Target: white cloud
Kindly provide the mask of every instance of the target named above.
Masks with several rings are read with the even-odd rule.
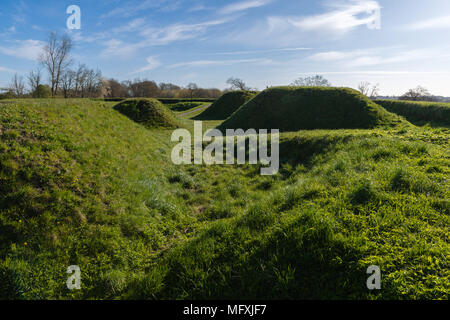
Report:
[[[15,41],[16,45],[9,47],[0,47],[0,52],[4,54],[25,59],[32,60],[38,60],[43,48],[44,43],[38,40],[33,40],[29,39],[31,40],[27,40],[19,41],[20,40]]]
[[[308,60],[319,62],[324,62],[333,63],[341,67],[351,68],[356,67],[363,67],[397,63],[395,64],[414,61],[428,61],[443,58],[448,58],[450,55],[444,52],[438,50],[426,49],[421,49],[397,51],[393,52],[392,48],[373,48],[373,49],[346,51],[330,51],[317,53],[308,57]]]
[[[444,17],[439,17],[427,20],[422,21],[409,25],[408,28],[410,30],[418,30],[439,29],[450,29],[450,16],[446,16]]]
[[[326,13],[307,17],[293,18],[289,18],[287,22],[300,29],[308,31],[313,30],[324,30],[338,32],[346,32],[359,26],[369,25],[374,22],[381,7],[377,1],[365,0],[359,0],[355,1],[352,1],[344,5],[336,6],[336,9]],[[360,15],[365,15],[364,17],[360,17]]]
[[[3,67],[0,66],[0,72],[5,72],[14,73],[18,71],[11,69]]]
[[[103,57],[119,57],[126,58],[134,55],[138,49],[142,48],[142,44],[140,43],[130,44],[114,38],[104,42],[104,44],[106,47],[101,53],[102,58]]]
[[[161,64],[161,63],[157,58],[153,56],[150,56],[146,58],[148,64],[147,65],[132,73],[133,74],[140,73],[145,71],[149,71],[158,68]]]
[[[146,0],[142,1],[135,1],[130,4],[126,6],[121,7],[117,7],[99,17],[103,19],[106,18],[110,18],[115,16],[128,17],[135,15],[142,12],[146,10],[153,9],[165,12],[177,10],[181,6],[182,1],[178,0],[179,1],[169,0]]]
[[[175,24],[160,28],[153,28],[144,26],[140,26],[141,31],[138,34],[143,37],[143,40],[133,43],[127,43],[119,39],[113,38],[103,43],[106,47],[101,54],[104,57],[116,56],[129,57],[137,52],[137,50],[153,46],[166,45],[178,41],[193,39],[203,34],[208,28],[226,23],[232,19],[224,19],[212,20],[196,24]]]
[[[264,53],[277,52],[286,52],[303,51],[310,50],[313,48],[309,48],[297,47],[295,48],[284,48],[274,49],[260,50],[240,51],[221,52],[213,53],[216,55],[233,55],[252,54]]]
[[[246,0],[248,1],[244,1],[231,4],[224,7],[220,10],[219,9],[219,13],[224,14],[229,14],[246,10],[253,8],[264,6],[270,3],[273,0]]]
[[[113,29],[111,30],[115,33],[129,32],[138,31],[145,25],[146,20],[143,18],[138,18],[131,21],[127,24],[123,26],[121,26]]]
[[[201,23],[195,24],[173,24],[163,28],[146,28],[139,33],[146,38],[145,42],[149,45],[163,45],[168,44],[172,42],[191,39],[196,37],[204,33],[207,29],[211,27],[221,25],[231,20],[229,19],[220,19],[216,20],[212,20]]]
[[[186,62],[183,62],[171,65],[170,68],[187,67],[195,67],[212,66],[216,66],[231,65],[247,63],[250,64],[268,64],[272,63],[272,60],[268,59],[241,59],[239,60],[202,60]]]
[[[311,43],[320,39],[326,41],[325,37],[332,38],[340,37],[359,27],[364,27],[370,29],[377,29],[381,28],[381,22],[380,13],[381,7],[377,1],[369,0],[348,0],[338,5],[327,5],[325,13],[306,16],[295,15],[269,16],[254,25],[246,30],[239,29],[232,34],[227,36],[225,40],[232,42],[240,42],[248,44],[269,44],[277,46],[302,45],[306,43]]]

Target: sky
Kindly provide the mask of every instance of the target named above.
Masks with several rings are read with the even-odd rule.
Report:
[[[432,94],[450,96],[450,0],[328,0],[323,1],[303,0],[93,0],[0,0],[0,87],[6,87],[15,73],[26,76],[29,71],[39,66],[38,58],[49,32],[68,33],[74,41],[72,55],[74,61],[102,71],[103,77],[124,80],[137,78],[186,85],[192,82],[207,88],[216,87],[222,89],[227,87],[226,80],[230,77],[242,78],[251,88],[264,89],[269,86],[288,85],[298,78],[316,74],[323,75],[335,86],[356,87],[362,80],[379,85],[381,95],[400,95],[419,84],[426,87]],[[65,12],[70,5],[77,5],[81,12],[81,29],[68,29],[66,22],[71,15]]]

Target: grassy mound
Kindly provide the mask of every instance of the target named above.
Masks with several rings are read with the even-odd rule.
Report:
[[[423,102],[392,100],[376,100],[375,102],[383,107],[390,112],[395,113],[404,117],[412,123],[420,125],[429,122],[450,126],[450,103]]]
[[[193,182],[198,188],[207,190],[211,202],[200,210],[199,218],[209,222],[197,235],[167,252],[151,272],[131,285],[126,297],[141,299],[150,296],[165,299],[434,299],[446,299],[450,291],[448,261],[449,242],[446,236],[449,222],[449,191],[443,184],[450,173],[445,140],[439,142],[438,136],[418,137],[420,129],[414,128],[399,137],[398,131],[390,133],[384,130],[318,130],[283,134],[280,147],[283,157],[294,149],[303,154],[302,158],[292,157],[292,164],[284,163],[278,176],[260,177],[256,168],[236,174],[236,170],[210,172],[208,176],[201,175],[202,167],[192,167]],[[382,271],[382,290],[369,291],[366,286],[367,268],[371,265],[378,265]],[[197,201],[204,201],[203,197],[198,195]],[[181,184],[188,180],[180,179]]]
[[[176,128],[181,126],[171,111],[156,99],[128,99],[116,105],[114,109],[136,122],[143,125],[148,128]]]
[[[284,298],[297,299],[449,299],[450,282],[448,226],[450,222],[449,190],[450,160],[448,156],[449,130],[445,128],[416,127],[366,130],[320,130],[283,133],[280,138],[280,153],[282,164],[279,174],[269,177],[259,176],[259,166],[175,166],[169,161],[172,147],[170,130],[148,130],[113,110],[113,102],[52,99],[0,101],[0,299],[111,299],[115,298],[164,299]],[[377,264],[382,270],[382,290],[368,291],[366,285],[366,268]],[[82,290],[67,290],[67,268],[70,264],[81,267]]]
[[[195,118],[197,120],[224,120],[231,116],[237,109],[250,100],[258,93],[251,91],[233,91],[224,94],[216,101],[205,111]]]
[[[346,88],[276,87],[264,91],[243,106],[221,125],[219,129],[246,129],[250,128],[261,129],[280,129],[280,131],[296,131],[304,129],[368,129],[385,125],[392,126],[403,122],[399,117],[388,112],[355,90]]]
[[[169,237],[183,239],[183,231],[190,220],[189,212],[173,194],[183,188],[168,183],[165,173],[172,166],[170,160],[170,130],[148,130],[113,110],[113,102],[94,102],[87,99],[67,100],[40,100],[15,100],[0,107],[0,299],[14,298],[23,299],[107,297],[121,292],[127,284],[127,277],[144,268],[158,250],[168,246]],[[82,290],[68,291],[65,284],[67,277],[66,268],[71,265],[79,265],[82,273]]]

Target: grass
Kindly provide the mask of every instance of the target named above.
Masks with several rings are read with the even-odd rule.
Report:
[[[450,293],[449,194],[450,155],[448,149],[450,129],[412,126],[349,130],[311,130],[283,133],[280,138],[281,169],[278,175],[259,176],[259,166],[175,166],[170,162],[172,130],[147,128],[123,116],[113,108],[114,102],[79,100],[10,100],[0,105],[0,297],[20,299],[251,299],[448,299]],[[367,267],[373,264],[380,266],[382,274],[382,290],[371,292],[365,286]],[[67,266],[79,264],[82,274],[82,290],[69,291],[65,286]],[[204,128],[215,127],[219,122],[205,121]],[[188,129],[192,130],[192,120],[181,120]]]
[[[156,99],[128,99],[114,106],[114,109],[136,122],[141,124],[148,128],[174,128],[181,127],[175,116],[170,110]]]
[[[207,102],[178,102],[178,103],[167,105],[166,106],[170,109],[175,112],[183,112],[187,111],[204,106],[208,104]]]
[[[285,132],[307,129],[369,129],[381,126],[395,126],[407,123],[396,115],[388,112],[355,90],[346,88],[310,87],[276,87],[265,90],[243,106],[220,126],[221,130],[238,128],[247,129],[251,128],[260,129],[278,129]]]
[[[436,123],[442,126],[450,126],[450,103],[424,102],[393,100],[376,100],[375,102],[389,111],[400,115],[404,117],[409,121],[417,125],[422,125],[426,123]]]
[[[197,120],[224,120],[231,116],[234,112],[251,99],[256,96],[257,92],[251,91],[233,91],[224,94],[216,101],[206,110],[195,118]]]

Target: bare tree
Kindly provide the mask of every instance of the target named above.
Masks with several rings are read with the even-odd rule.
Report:
[[[411,100],[416,101],[425,99],[431,95],[426,88],[425,88],[421,86],[417,86],[416,88],[408,90],[409,91],[399,98],[401,100]]]
[[[75,77],[74,92],[77,97],[81,97],[83,98],[85,97],[86,87],[86,83],[89,71],[84,64],[80,64],[75,72]]]
[[[12,82],[10,85],[10,91],[12,91],[16,97],[22,97],[25,93],[25,85],[23,77],[16,74],[13,77]]]
[[[379,85],[380,84],[373,85],[372,87],[371,83],[367,82],[361,82],[358,86],[358,90],[364,95],[370,98],[375,98],[379,96],[379,90],[380,92]]]
[[[64,97],[64,98],[68,98],[70,94],[71,89],[72,90],[75,83],[76,74],[77,73],[72,70],[66,70],[63,74],[61,78],[61,87],[63,91]]]
[[[314,76],[313,76],[302,78],[301,77],[293,81],[290,86],[300,86],[321,87],[330,87],[331,83],[321,75],[316,75]]]
[[[27,77],[32,96],[36,98],[41,98],[41,94],[39,89],[42,81],[41,70],[38,68],[35,70],[30,71]]]
[[[47,70],[49,74],[51,83],[52,97],[56,95],[63,71],[71,64],[70,51],[72,47],[72,40],[66,35],[60,36],[56,33],[52,32],[50,34],[46,44],[43,49],[43,52],[40,57],[40,62]]]
[[[370,91],[369,97],[372,99],[374,99],[378,97],[379,95],[380,88],[379,90],[379,84],[377,83],[376,85],[372,86],[371,90]]]
[[[193,98],[194,94],[198,89],[199,88],[197,84],[193,83],[189,83],[186,88],[189,90],[189,95],[191,99]]]
[[[358,88],[358,92],[359,90],[362,94],[367,96],[369,92],[370,88],[370,83],[368,82],[361,82],[360,84],[359,82]]]
[[[251,89],[247,87],[245,83],[242,79],[230,77],[226,82],[226,83],[231,85],[231,90],[248,90]]]
[[[106,89],[106,96],[112,98],[126,98],[128,95],[128,90],[127,86],[114,79],[110,79],[103,82]]]

